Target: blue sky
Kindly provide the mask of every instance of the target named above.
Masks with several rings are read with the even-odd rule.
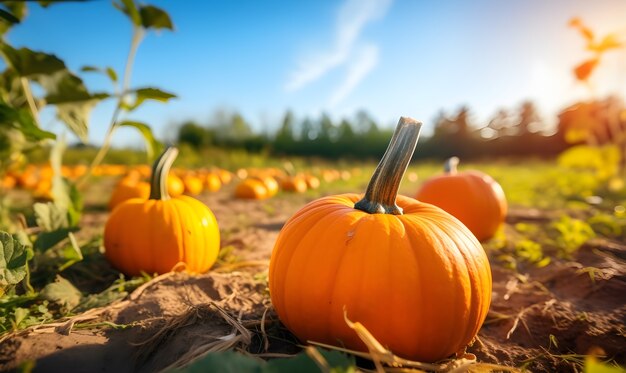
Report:
[[[238,110],[257,129],[272,128],[289,108],[300,118],[327,112],[335,119],[352,116],[358,109],[365,109],[383,125],[392,126],[400,116],[410,116],[424,121],[426,132],[431,132],[435,115],[442,109],[453,112],[461,105],[469,105],[476,123],[486,121],[500,108],[517,108],[524,99],[534,100],[546,122],[553,123],[557,112],[574,101],[613,92],[626,98],[626,49],[610,52],[592,78],[593,90],[575,83],[571,69],[587,57],[581,36],[566,24],[571,17],[579,16],[600,35],[617,31],[626,41],[626,0],[534,0],[514,1],[480,0],[415,1],[405,0],[238,1],[230,0],[192,1],[155,0],[149,3],[168,10],[175,24],[175,32],[148,33],[139,49],[132,78],[132,86],[156,86],[175,93],[180,97],[166,105],[149,103],[128,118],[148,122],[161,139],[171,132],[173,124],[189,119],[206,122],[218,107]],[[83,65],[113,66],[121,74],[129,48],[131,31],[130,23],[106,0],[97,0],[86,3],[65,3],[44,10],[32,3],[28,19],[10,33],[9,40],[14,44],[57,54],[76,72]],[[104,102],[95,108],[91,117],[90,141],[97,144],[103,137],[113,109],[113,102]],[[115,144],[140,144],[139,136],[126,129],[116,133]],[[87,86],[96,91],[110,88],[105,78],[84,73]],[[48,111],[43,117],[43,126],[58,132],[62,128]]]

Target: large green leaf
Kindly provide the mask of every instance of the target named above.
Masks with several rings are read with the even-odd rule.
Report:
[[[20,23],[26,14],[26,5],[24,1],[2,1],[2,5],[7,9],[0,8],[0,35],[5,33],[14,25]]]
[[[146,150],[149,160],[153,160],[155,155],[160,153],[164,145],[155,138],[151,129],[147,124],[135,121],[124,121],[117,124],[121,127],[131,127],[135,128],[140,132],[144,139],[146,144]]]
[[[44,232],[52,232],[64,228],[69,228],[69,224],[67,215],[67,211],[63,209],[51,202],[45,203],[35,203],[33,207],[37,224]]]
[[[147,29],[166,29],[173,30],[173,24],[170,17],[167,12],[161,9],[151,5],[140,6],[139,12],[140,12],[142,26]]]
[[[133,0],[120,0],[120,2],[113,2],[113,6],[129,17],[132,23],[136,26],[140,26],[142,22],[141,21],[141,16]]]
[[[34,247],[36,251],[44,252],[50,249],[59,243],[67,239],[70,233],[77,230],[77,228],[58,228],[58,229],[51,231],[42,232],[38,234],[36,239],[34,243]]]
[[[88,131],[88,122],[91,109],[101,100],[110,96],[104,93],[91,94],[87,89],[80,78],[76,76],[67,70],[62,70],[52,75],[44,76],[40,76],[37,80],[46,91],[47,94],[45,98],[47,103],[56,106],[57,110],[57,117],[67,125],[69,129],[73,132],[83,141],[87,141]]]
[[[153,100],[161,102],[166,102],[173,98],[176,98],[176,95],[159,89],[150,87],[140,88],[133,91],[135,94],[135,102],[132,104],[124,106],[126,110],[131,111],[135,109],[141,105],[144,101],[149,100]]]
[[[19,76],[26,77],[30,77],[40,75],[47,75],[52,74],[58,71],[66,69],[64,62],[54,55],[36,51],[25,48],[16,49],[5,43],[0,43],[0,52],[4,57],[7,64],[13,68],[17,72]]]
[[[11,25],[20,23],[20,19],[16,17],[16,16],[9,12],[0,8],[0,21],[3,22],[9,23]]]
[[[41,291],[40,296],[44,299],[57,304],[63,307],[68,311],[74,308],[80,303],[82,296],[81,292],[70,282],[57,274],[55,282],[47,284]]]
[[[53,170],[52,187],[51,193],[53,198],[54,204],[63,210],[67,211],[69,226],[74,227],[78,225],[82,210],[82,196],[77,190],[75,184],[70,182],[63,177],[61,169],[63,164],[62,160],[63,154],[66,148],[65,136],[61,136],[55,143],[50,152],[50,163]]]
[[[27,273],[28,252],[27,247],[8,233],[6,232],[0,231],[0,291],[10,285],[14,285],[23,280]]]
[[[5,126],[11,127],[19,130],[27,138],[32,141],[37,141],[45,139],[55,139],[56,135],[50,132],[43,130],[37,126],[29,110],[25,108],[17,109],[0,102],[0,127]]]

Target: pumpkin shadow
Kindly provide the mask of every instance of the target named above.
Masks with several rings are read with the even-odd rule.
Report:
[[[285,223],[286,222],[280,222],[278,223],[263,223],[254,225],[254,227],[270,231],[280,231],[283,227]]]

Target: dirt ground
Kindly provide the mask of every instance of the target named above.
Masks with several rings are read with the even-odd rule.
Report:
[[[194,277],[180,272],[161,276],[134,291],[130,296],[103,309],[91,310],[71,320],[29,329],[6,338],[0,344],[0,370],[13,370],[25,362],[36,360],[36,372],[150,372],[181,366],[206,352],[235,349],[267,359],[300,351],[297,341],[278,321],[270,303],[266,283],[269,259],[273,244],[285,220],[310,198],[303,196],[284,196],[263,202],[234,200],[225,192],[200,197],[214,212],[218,219],[222,234],[222,248],[229,251],[230,260],[206,274]],[[590,351],[613,359],[623,366],[626,362],[626,244],[597,239],[582,247],[571,261],[556,260],[544,268],[527,267],[515,272],[493,264],[493,298],[490,313],[474,344],[467,349],[482,362],[494,363],[536,371],[578,371],[574,361]],[[513,208],[507,219],[509,223],[541,218],[541,212]],[[92,212],[85,216],[85,224],[96,230],[103,228],[106,212]]]

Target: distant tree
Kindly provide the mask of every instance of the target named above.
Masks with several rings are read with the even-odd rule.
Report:
[[[291,111],[287,111],[284,116],[281,125],[276,134],[274,142],[274,149],[281,153],[286,153],[293,152],[295,145],[294,125],[295,121],[293,113]]]
[[[534,104],[530,101],[526,101],[522,103],[520,108],[518,121],[516,125],[517,131],[516,135],[524,135],[533,132],[537,132],[532,130],[533,128],[538,129],[542,122]]]
[[[180,144],[187,144],[196,149],[199,149],[210,145],[211,140],[210,135],[206,128],[203,127],[192,121],[188,121],[183,124],[179,127],[177,138],[177,142]]]
[[[375,121],[371,117],[367,111],[363,110],[359,110],[356,114],[355,126],[354,127],[356,133],[363,134],[368,134],[372,135],[378,132],[378,127]]]
[[[511,116],[509,112],[505,109],[499,109],[493,117],[489,121],[486,127],[494,132],[494,137],[499,137],[513,134],[514,130],[512,128],[513,125]]]

